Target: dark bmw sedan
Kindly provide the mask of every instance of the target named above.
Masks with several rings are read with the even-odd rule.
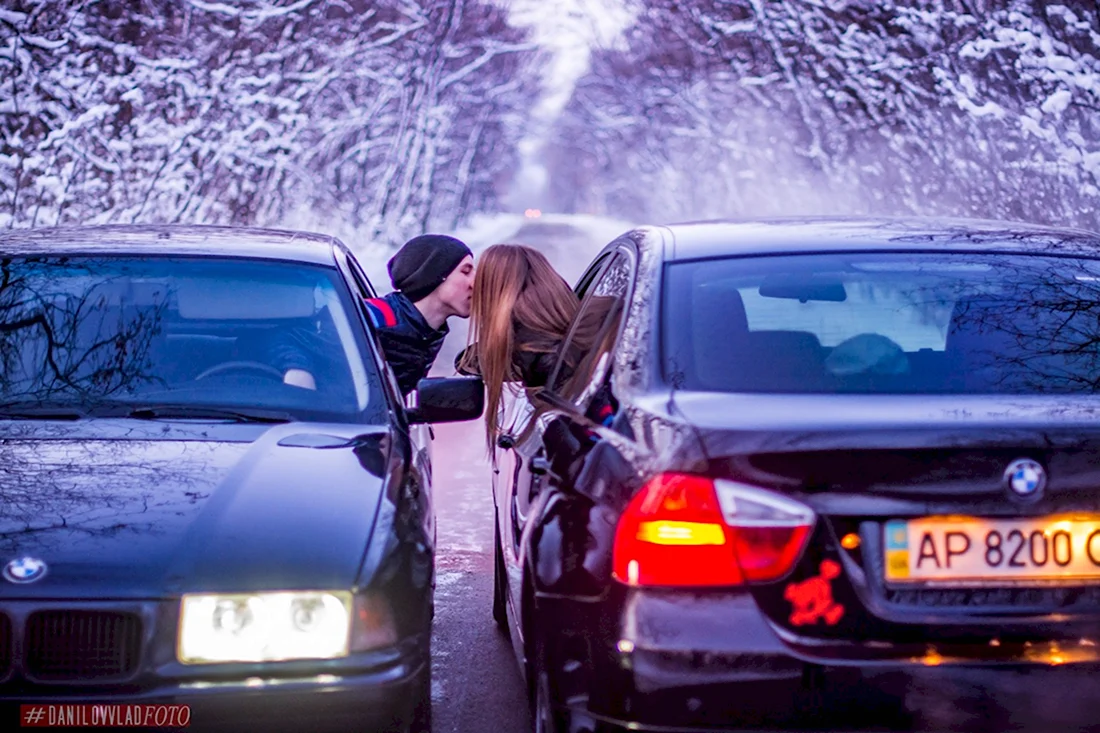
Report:
[[[430,727],[430,642],[433,607],[435,529],[426,421],[477,418],[482,390],[477,380],[439,380],[423,385],[418,410],[406,411],[362,307],[374,291],[349,249],[329,237],[260,230],[169,227],[13,231],[0,236],[0,698],[7,708],[44,703],[153,703],[189,705],[189,729],[347,729],[426,730]]]
[[[611,309],[603,331],[576,371],[559,368],[545,392],[510,402],[494,457],[497,554],[494,617],[509,631],[532,697],[537,730],[706,730],[827,714],[832,694],[871,672],[944,674],[953,666],[1035,668],[1096,663],[1100,646],[1100,235],[989,222],[830,220],[704,223],[633,230],[608,246],[578,283],[583,308]]]

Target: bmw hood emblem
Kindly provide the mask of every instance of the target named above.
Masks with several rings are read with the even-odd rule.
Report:
[[[1046,471],[1038,462],[1031,459],[1017,459],[1011,463],[1005,471],[1004,478],[1006,486],[1012,494],[1020,498],[1029,499],[1037,499],[1042,493],[1046,485],[1047,479]]]
[[[4,567],[2,573],[5,579],[13,583],[30,583],[40,579],[47,573],[47,566],[44,561],[30,556],[25,556],[10,561]]]

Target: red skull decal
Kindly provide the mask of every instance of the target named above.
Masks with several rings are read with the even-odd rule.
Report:
[[[793,607],[789,620],[792,625],[797,626],[813,624],[820,620],[831,626],[837,624],[844,613],[844,607],[835,601],[832,594],[831,581],[840,575],[841,567],[833,560],[824,560],[820,566],[820,575],[786,586],[784,597],[791,602]]]

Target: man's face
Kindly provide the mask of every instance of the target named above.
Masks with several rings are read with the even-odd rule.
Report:
[[[470,313],[475,271],[473,256],[467,255],[436,290],[441,303],[454,315],[464,318],[468,318]]]

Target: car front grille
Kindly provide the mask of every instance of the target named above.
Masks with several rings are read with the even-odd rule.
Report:
[[[142,625],[140,617],[129,613],[77,610],[35,611],[27,620],[24,637],[24,660],[27,677],[48,682],[68,681],[84,682],[123,678],[133,673],[139,662],[142,638]]]

